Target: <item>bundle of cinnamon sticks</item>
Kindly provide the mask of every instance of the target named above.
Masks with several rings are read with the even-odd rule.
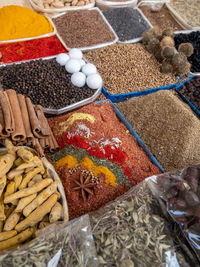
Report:
[[[5,91],[0,91],[0,142],[4,145],[5,138],[9,137],[15,145],[26,145],[31,147],[37,150],[41,157],[44,155],[44,149],[51,152],[55,151],[58,147],[57,143],[50,128],[47,120],[43,113],[42,106],[38,105],[33,105],[30,99],[21,94],[17,94],[14,90],[10,89]]]

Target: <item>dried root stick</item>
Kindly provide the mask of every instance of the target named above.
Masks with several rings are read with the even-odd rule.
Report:
[[[12,231],[5,232],[1,232],[0,235],[0,241],[3,241],[8,239],[16,235],[17,235],[17,231],[15,230],[10,230]]]
[[[50,212],[52,208],[55,204],[56,203],[58,198],[57,194],[53,194],[40,206],[34,211],[25,219],[18,224],[16,225],[15,229],[19,232],[27,228],[27,227],[36,225],[38,222],[42,221],[43,217]]]
[[[29,162],[33,160],[33,154],[27,149],[23,148],[19,148],[17,151],[18,156],[24,160],[25,162]]]
[[[14,193],[15,191],[15,183],[16,182],[12,181],[8,183],[6,190],[4,194],[4,198],[9,195]]]
[[[4,199],[0,200],[0,221],[4,221],[6,218],[4,210],[4,205],[3,200]]]
[[[51,195],[55,192],[56,192],[57,188],[57,187],[59,183],[60,182],[56,181],[54,182],[40,193],[30,204],[25,207],[23,211],[23,215],[26,217],[34,210],[39,206]]]
[[[1,179],[0,177],[0,198],[6,185],[7,179],[5,174]]]
[[[23,242],[29,238],[33,235],[36,229],[32,227],[33,228],[29,228],[15,236],[11,238],[4,241],[0,242],[0,251],[4,250],[17,245]]]
[[[15,210],[15,212],[22,212],[23,209],[32,201],[36,198],[37,194],[38,193],[36,193],[31,195],[27,197],[25,197],[20,199],[17,206]]]
[[[60,218],[61,220],[63,210],[62,205],[58,202],[56,202],[56,203],[53,207],[50,213],[49,218],[50,223],[53,223],[59,220]]]
[[[54,181],[50,178],[46,178],[32,186],[33,187],[23,189],[12,194],[8,196],[4,199],[4,203],[9,203],[16,199],[17,199],[31,195],[40,191],[46,187]]]
[[[0,159],[0,178],[4,176],[11,168],[15,159],[15,155],[11,154],[5,154],[7,155],[3,155]]]
[[[21,213],[20,215],[20,213],[16,213],[15,210],[14,210],[7,219],[4,225],[4,226],[3,230],[5,231],[9,231],[14,229],[14,228],[17,224],[20,218]]]
[[[22,179],[22,175],[18,175],[14,177],[15,187],[15,193],[19,187],[20,183],[21,185]]]
[[[15,176],[23,174],[24,170],[20,170],[14,169],[10,171],[7,176],[9,180],[12,180]]]
[[[21,185],[20,183],[19,189],[23,189],[26,188],[31,179],[37,174],[41,172],[41,169],[39,168],[35,168],[35,169],[27,173],[24,177],[24,180],[23,178]]]

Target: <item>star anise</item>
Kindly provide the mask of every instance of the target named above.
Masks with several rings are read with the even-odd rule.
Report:
[[[79,189],[84,202],[87,200],[87,196],[91,194],[92,195],[93,195],[93,191],[89,188],[93,188],[95,185],[94,183],[90,183],[90,180],[91,178],[89,174],[87,177],[84,177],[83,173],[81,171],[79,178],[79,180],[72,179],[74,180],[72,181],[76,184],[75,185],[72,189],[74,191],[79,191]]]

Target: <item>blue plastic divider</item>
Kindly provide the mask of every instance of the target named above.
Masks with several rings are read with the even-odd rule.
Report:
[[[180,96],[190,107],[198,116],[199,118],[200,116],[200,110],[197,109],[189,100],[189,99],[180,92],[179,89],[181,87],[185,84],[191,80],[195,78],[196,77],[192,77],[187,80],[178,85],[175,89],[176,91]]]
[[[149,89],[144,90],[140,91],[127,93],[119,94],[110,94],[103,86],[102,91],[102,92],[106,98],[111,100],[113,103],[117,103],[128,99],[134,97],[136,97],[150,94],[156,92],[160,90],[167,90],[175,88],[179,82],[181,78],[181,76],[179,76],[178,81],[174,84],[161,87]]]
[[[110,102],[114,109],[118,117],[125,125],[129,131],[136,139],[138,143],[142,148],[154,164],[164,173],[165,171],[162,166],[161,166],[157,160],[148,149],[142,140],[129,123],[118,109],[111,101],[111,100],[107,99],[109,100],[101,100],[95,103],[97,104],[102,103],[108,101]]]

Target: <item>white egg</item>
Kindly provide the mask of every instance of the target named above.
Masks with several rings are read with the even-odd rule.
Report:
[[[57,63],[61,65],[62,66],[66,65],[66,64],[69,59],[69,55],[65,53],[60,53],[62,54],[57,55],[56,59]]]
[[[71,81],[73,85],[78,87],[82,87],[84,86],[86,81],[86,77],[85,74],[84,74],[81,72],[75,72],[77,73],[73,73],[71,77]]]
[[[79,60],[75,59],[69,59],[66,64],[65,67],[66,71],[70,73],[72,73],[79,72],[81,68],[81,64],[80,64]]]
[[[70,58],[77,59],[82,59],[83,55],[81,50],[76,48],[74,48],[70,50],[69,53]]]
[[[97,72],[96,66],[90,63],[88,63],[82,67],[82,72],[87,76],[92,74],[96,74]]]
[[[82,59],[80,59],[81,68],[82,67],[87,63]]]
[[[98,74],[92,74],[88,76],[86,80],[87,86],[92,89],[97,89],[101,87],[103,82],[101,76]]]

